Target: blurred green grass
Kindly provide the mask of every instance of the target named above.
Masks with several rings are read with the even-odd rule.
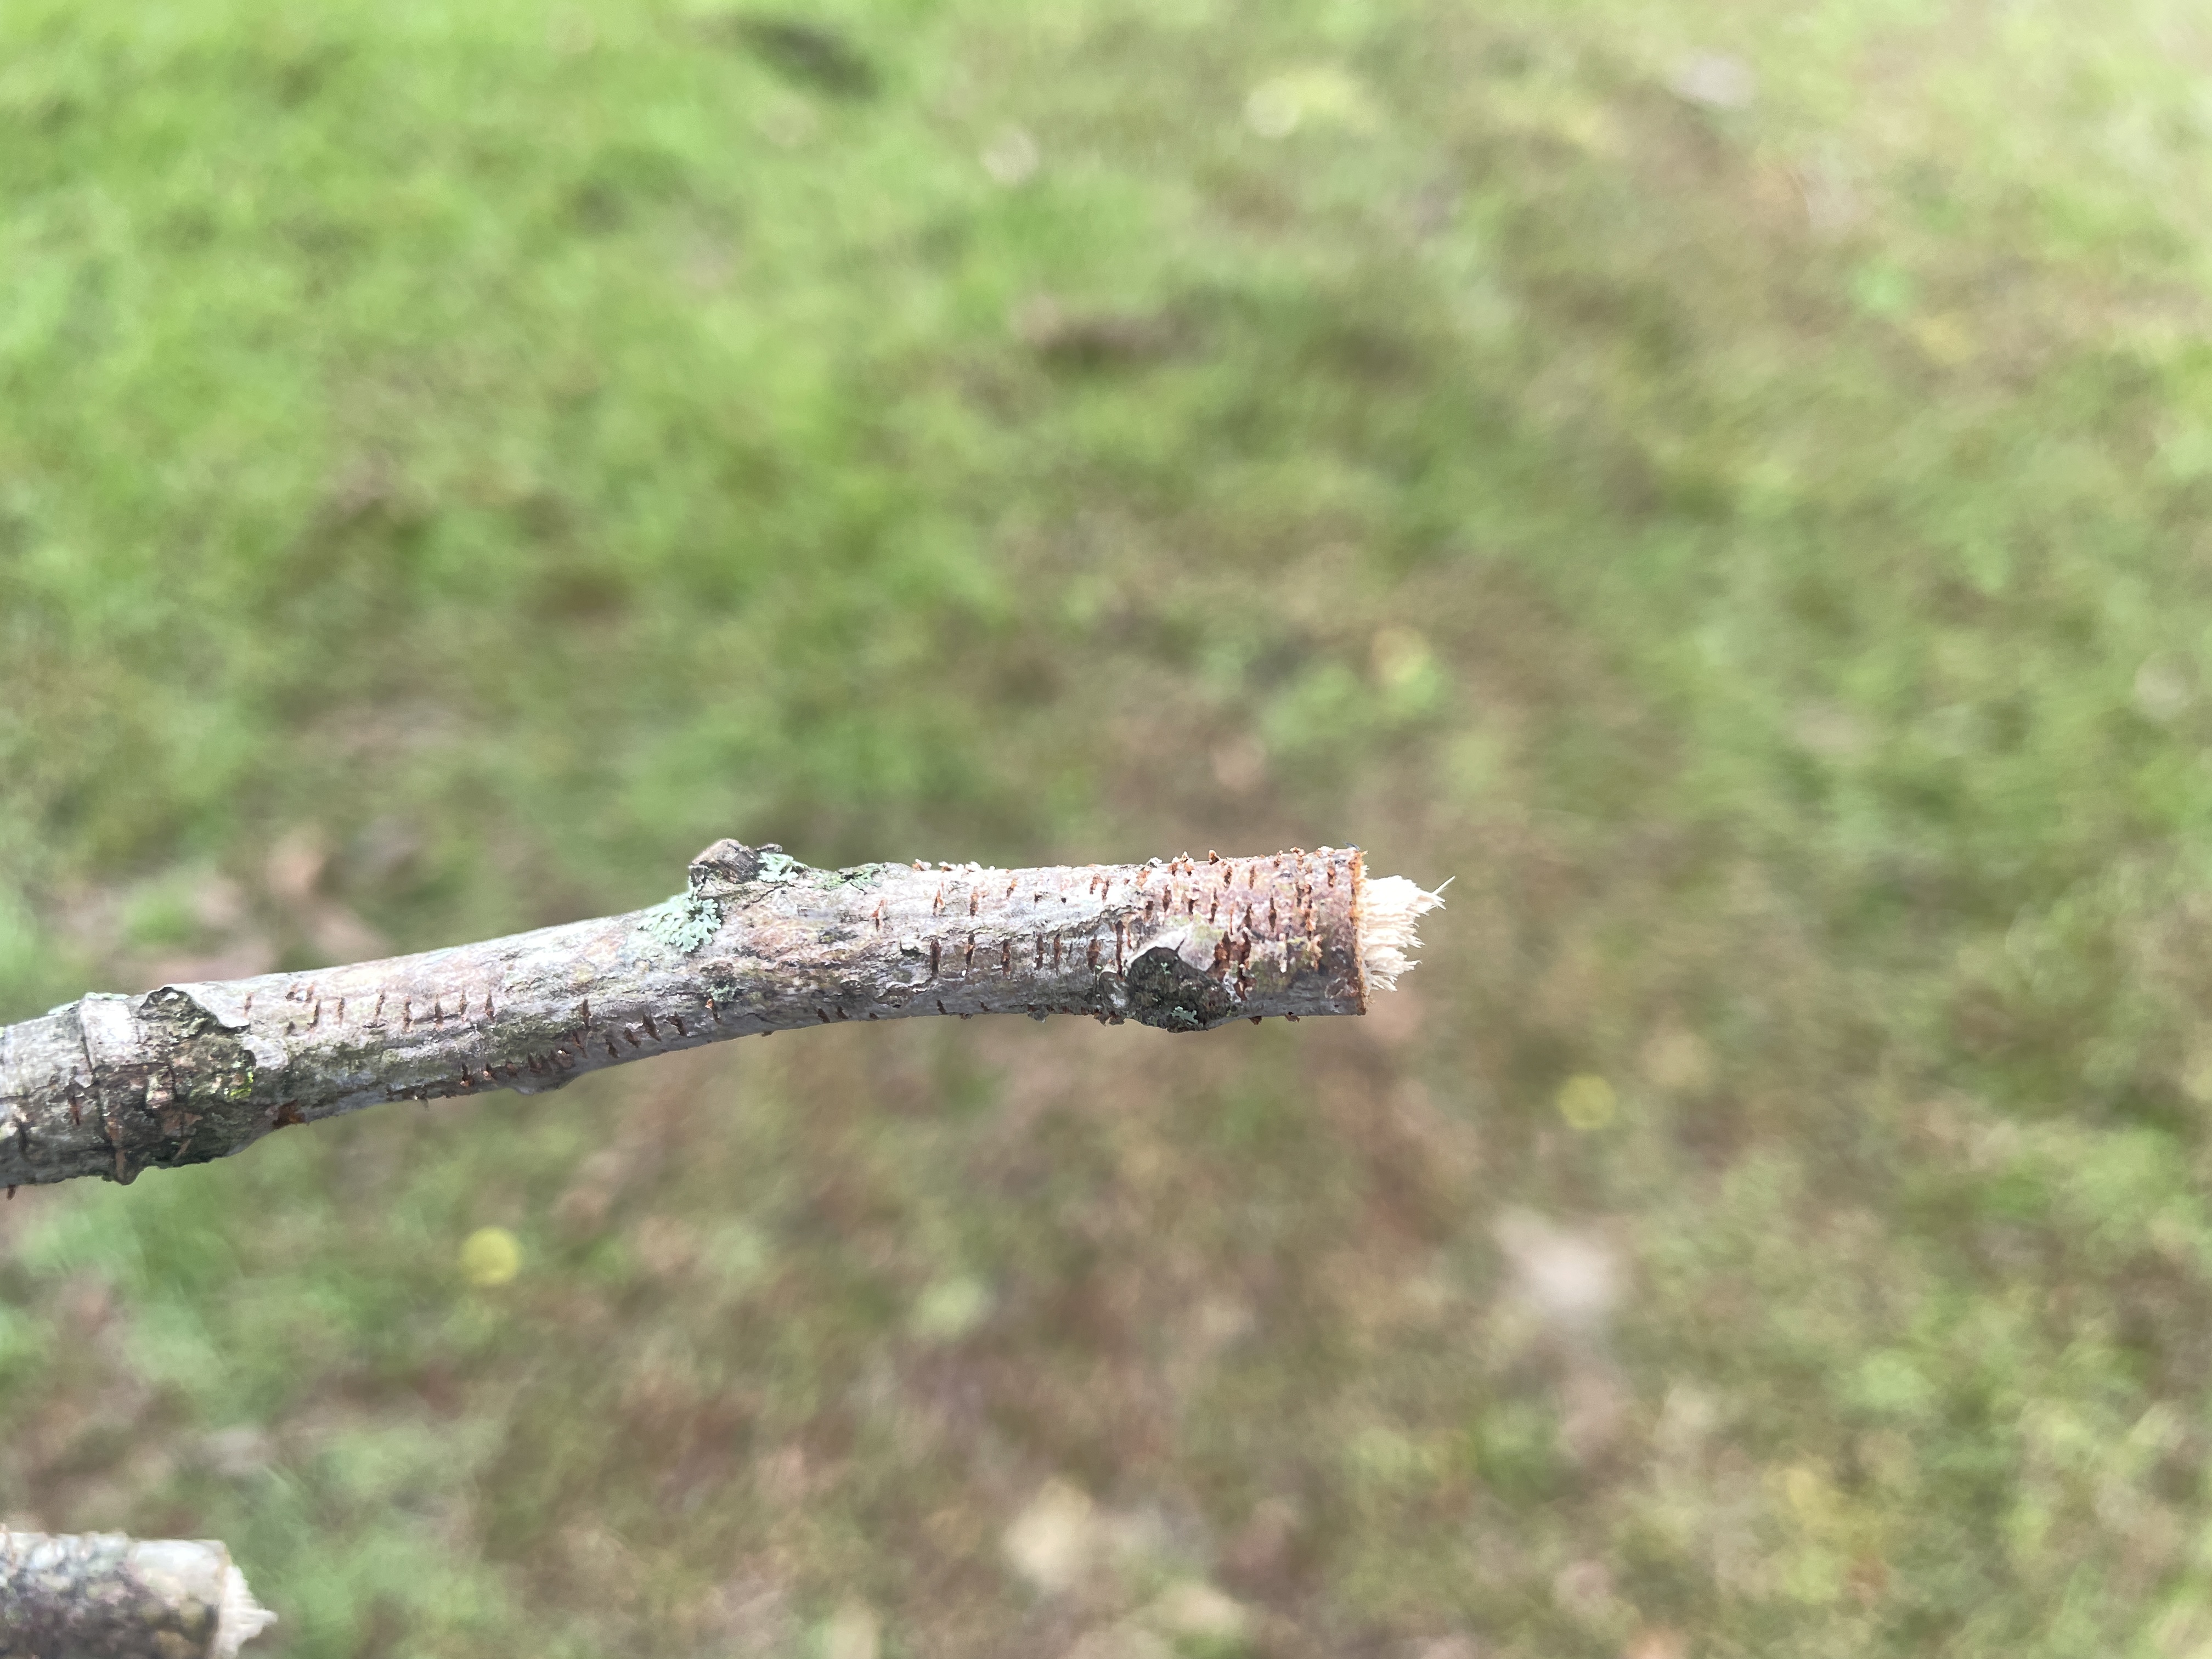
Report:
[[[100,987],[427,945],[650,901],[716,836],[781,841],[804,855],[1048,860],[1358,841],[1382,867],[1458,882],[1410,988],[1364,1023],[1178,1039],[1060,1026],[827,1032],[514,1098],[331,1125],[130,1190],[25,1192],[0,1212],[0,1517],[228,1539],[283,1618],[272,1654],[1308,1655],[2198,1654],[2212,1644],[2212,1218],[2205,1207],[2211,958],[2212,349],[2207,347],[2212,36],[2180,5],[1628,4],[844,3],[793,20],[701,6],[190,3],[153,10],[21,3],[0,24],[0,1018]],[[520,1242],[512,1281],[471,1284],[459,1253],[487,1225]]]

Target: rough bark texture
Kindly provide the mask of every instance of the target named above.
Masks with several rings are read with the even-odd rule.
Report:
[[[1356,849],[1023,871],[916,864],[813,870],[781,852],[723,841],[693,861],[686,892],[646,910],[427,953],[308,972],[164,986],[143,995],[93,994],[0,1032],[0,1186],[49,1182],[88,1175],[128,1182],[143,1169],[203,1163],[238,1151],[274,1129],[387,1101],[557,1088],[587,1070],[729,1037],[849,1020],[926,1014],[1069,1013],[1187,1032],[1244,1018],[1364,1012],[1369,987],[1359,942],[1363,856]]]
[[[58,1535],[0,1531],[0,1659],[227,1659],[273,1619],[256,1605],[223,1545],[211,1540],[137,1541],[118,1534]]]

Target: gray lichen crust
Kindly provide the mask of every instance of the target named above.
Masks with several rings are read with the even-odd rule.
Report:
[[[831,1023],[927,1014],[1078,1014],[1179,1031],[1207,1030],[1238,1018],[1364,1012],[1369,986],[1360,944],[1363,858],[1356,849],[1016,871],[921,863],[814,870],[773,848],[720,841],[694,860],[684,894],[648,909],[441,951],[327,969],[164,986],[142,996],[94,994],[0,1031],[0,1186],[97,1176],[127,1182],[142,1169],[194,1164],[234,1153],[274,1129],[383,1102],[556,1088],[586,1071],[729,1037]]]
[[[118,1534],[52,1535],[0,1530],[0,1659],[228,1659],[274,1619],[255,1603],[223,1545],[211,1540],[139,1541]]]

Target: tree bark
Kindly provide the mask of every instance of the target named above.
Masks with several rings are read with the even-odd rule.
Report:
[[[430,952],[320,970],[164,986],[143,995],[94,994],[0,1031],[0,1186],[50,1182],[90,1175],[128,1183],[143,1169],[199,1164],[237,1152],[272,1130],[391,1100],[420,1101],[507,1089],[540,1093],[608,1065],[731,1037],[844,1021],[942,1014],[1078,1014],[1182,1031],[1211,1029],[1238,1018],[1364,1012],[1370,988],[1388,985],[1404,965],[1413,917],[1438,901],[1404,879],[1369,880],[1358,849],[1023,871],[915,863],[814,870],[781,852],[725,840],[693,860],[686,892],[644,910]]]
[[[223,1544],[210,1540],[137,1541],[118,1534],[57,1535],[0,1531],[0,1659],[228,1659],[274,1619],[256,1604]]]

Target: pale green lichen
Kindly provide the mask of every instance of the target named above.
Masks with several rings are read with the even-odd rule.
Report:
[[[780,849],[769,848],[760,853],[758,871],[754,879],[773,884],[780,884],[794,880],[807,872],[808,866]]]
[[[697,951],[714,936],[722,920],[720,906],[714,900],[690,893],[679,894],[643,913],[640,925],[652,937],[679,953],[689,955]]]

